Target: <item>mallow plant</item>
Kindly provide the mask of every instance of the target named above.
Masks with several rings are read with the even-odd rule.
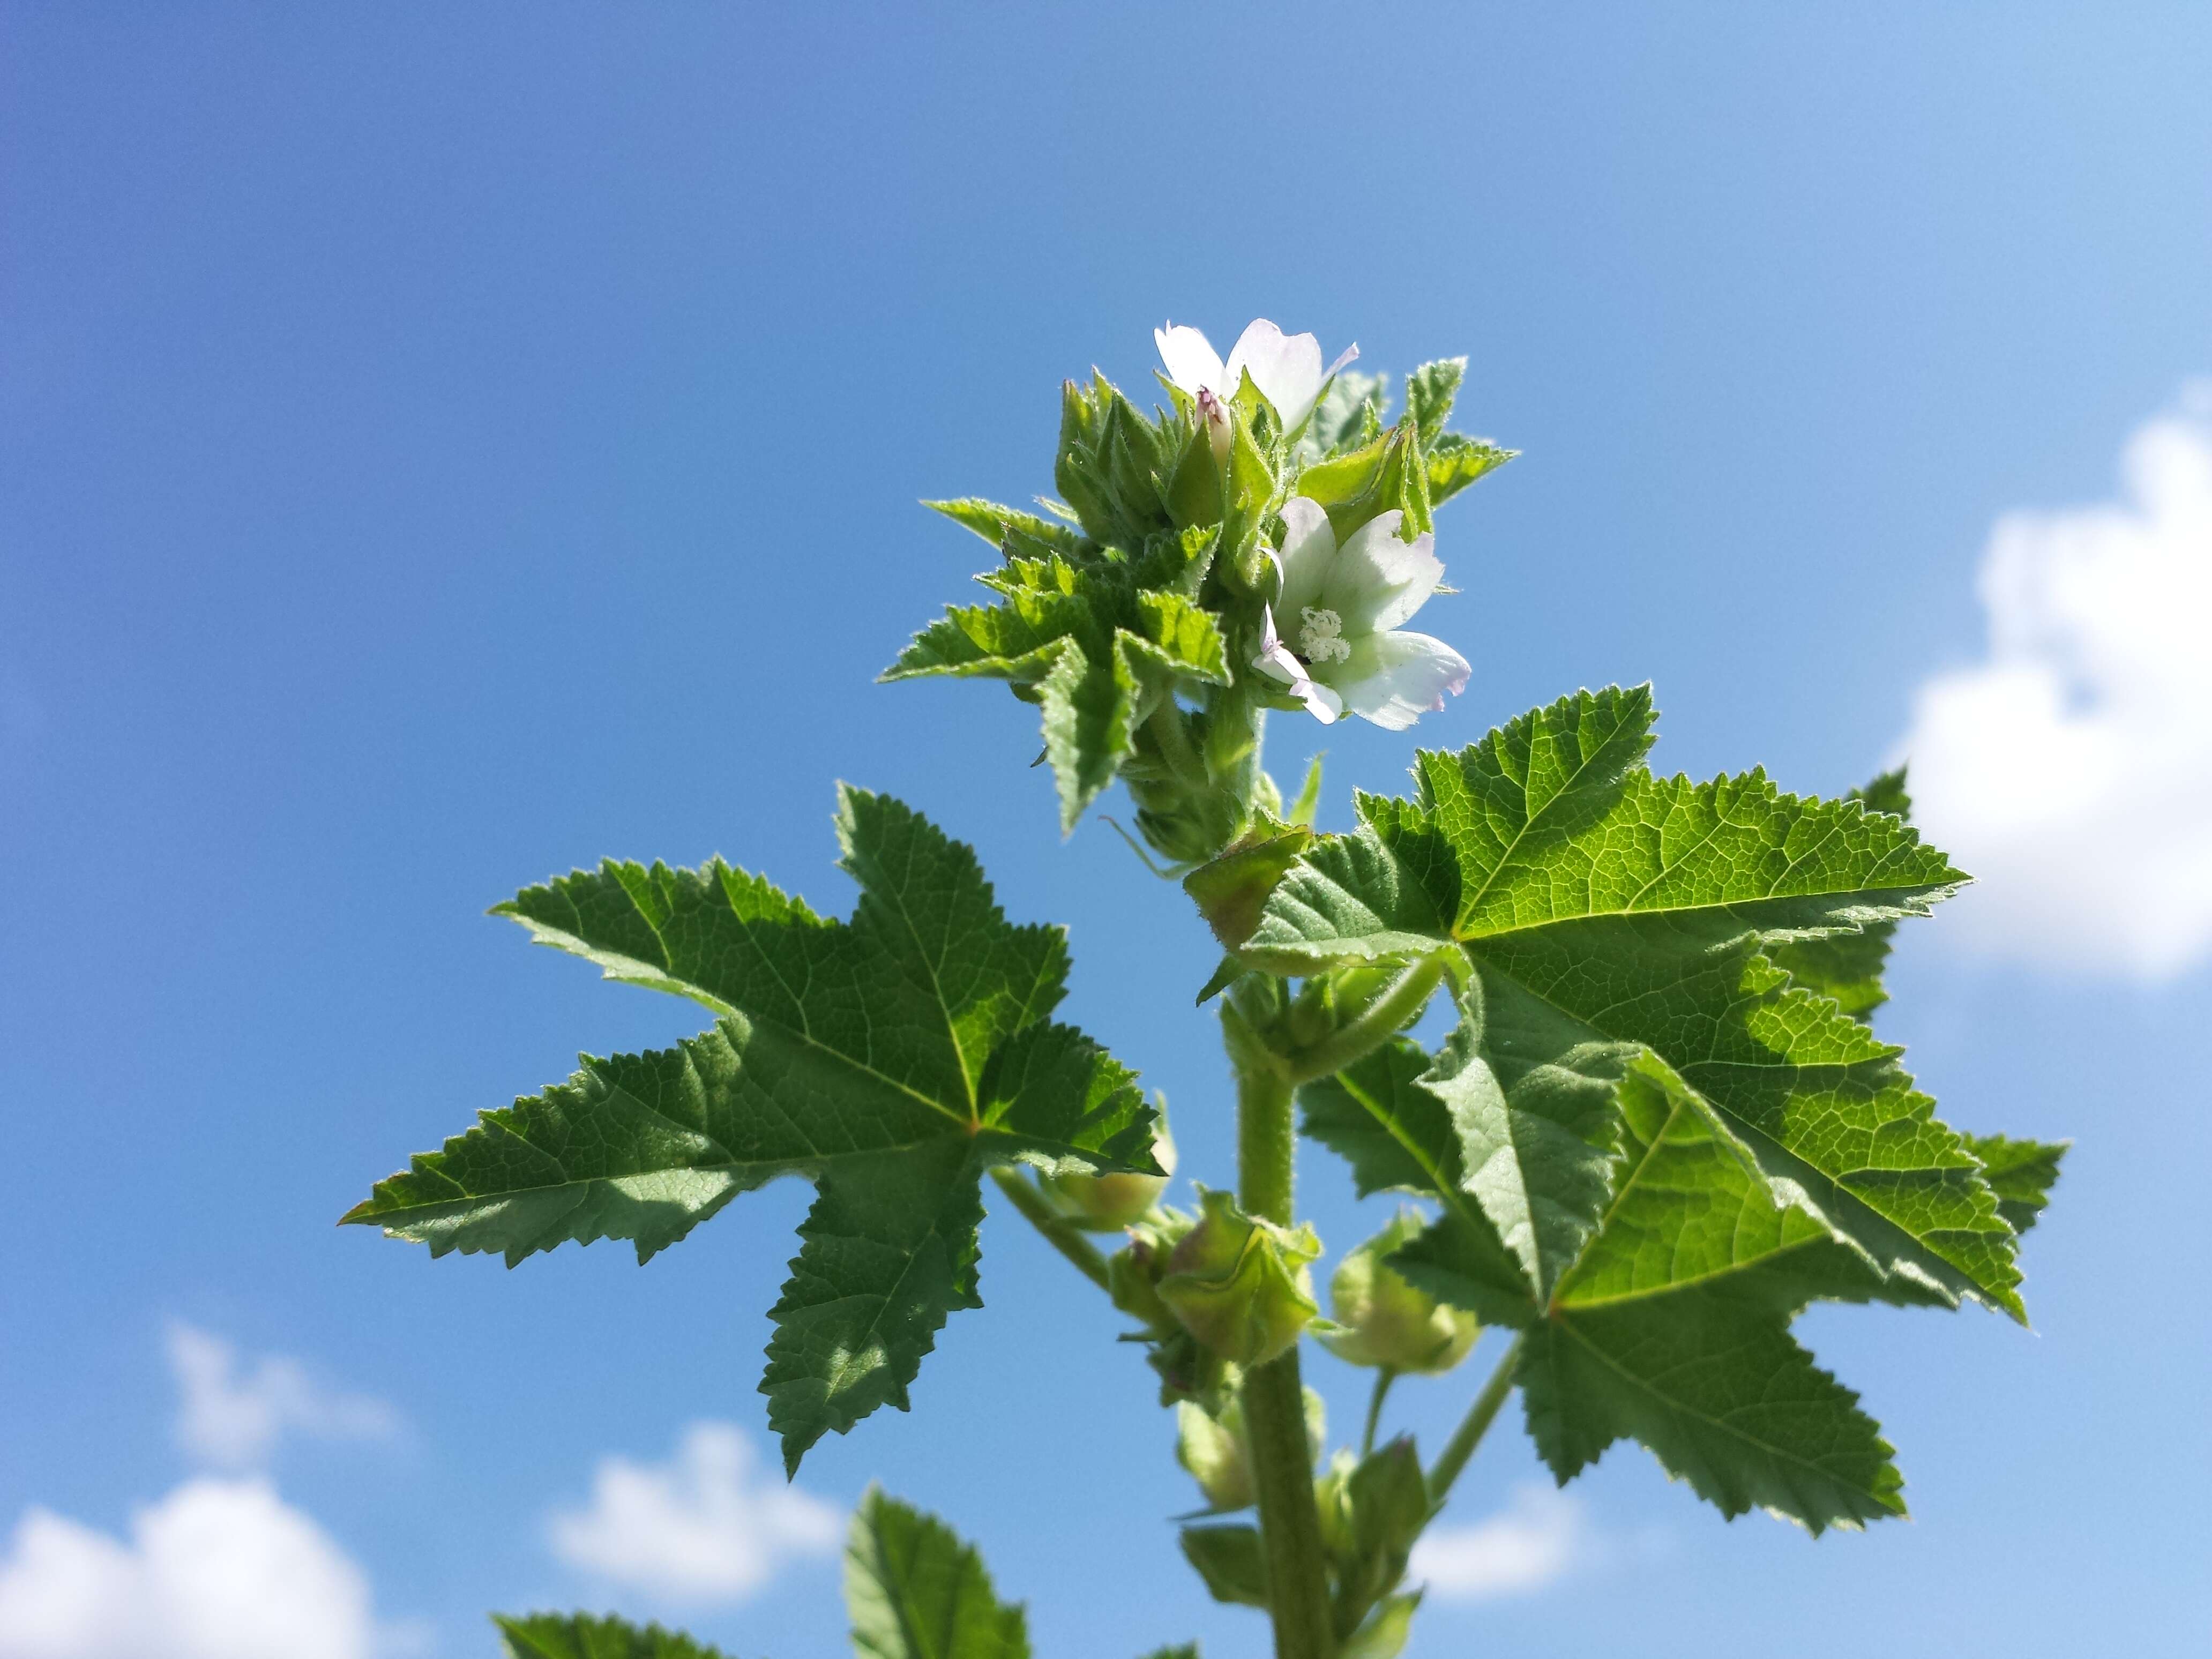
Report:
[[[1279,1659],[1391,1659],[1422,1597],[1407,1561],[1513,1395],[1538,1455],[1562,1484],[1628,1439],[1727,1517],[1762,1508],[1816,1534],[1904,1515],[1903,1484],[1881,1429],[1790,1329],[1814,1301],[1990,1310],[2024,1321],[2019,1249],[2055,1182],[2063,1147],[1949,1127],[1870,1024],[1893,933],[1967,879],[1911,829],[1899,774],[1833,800],[1784,793],[1759,769],[1698,782],[1648,769],[1656,712],[1648,687],[1580,690],[1510,719],[1466,749],[1415,751],[1406,793],[1357,796],[1350,830],[1317,831],[1318,766],[1287,796],[1263,764],[1268,725],[1358,719],[1400,732],[1469,684],[1462,650],[1410,625],[1447,616],[1438,512],[1512,455],[1449,428],[1465,360],[1431,362],[1389,388],[1261,320],[1222,359],[1196,329],[1160,330],[1160,402],[1148,413],[1103,376],[1064,386],[1051,494],[1034,511],[967,497],[930,504],[991,545],[983,597],[922,627],[882,677],[995,679],[1037,710],[1063,833],[1118,782],[1148,864],[1179,884],[1222,955],[1195,998],[1219,1020],[1236,1115],[1237,1163],[1170,1206],[1169,1126],[1124,1058],[1054,1017],[1070,967],[1063,930],[1005,915],[972,850],[914,805],[848,786],[836,805],[840,862],[860,896],[842,919],[720,859],[695,870],[611,860],[524,889],[497,911],[606,974],[702,1004],[707,1028],[668,1050],[598,1058],[414,1158],[344,1218],[430,1249],[522,1259],[568,1243],[629,1240],[642,1264],[748,1191],[785,1176],[813,1184],[759,1384],[789,1473],[817,1442],[908,1395],[949,1315],[981,1308],[977,1231],[988,1200],[1023,1217],[1097,1291],[1097,1341],[1144,1344],[1171,1445],[1197,1488],[1180,1547],[1212,1596],[1265,1612]],[[855,1512],[846,1568],[854,1644],[868,1659],[1021,1659],[1029,1650],[1023,1607],[1000,1599],[975,1553],[941,1522],[873,1491]],[[512,1653],[552,1658],[707,1655],[689,1638],[578,1614],[501,1620]],[[1300,1137],[1340,1159],[1385,1220],[1334,1258],[1295,1205]],[[1401,1376],[1454,1379],[1473,1355],[1484,1374],[1441,1447],[1387,1432],[1388,1395]],[[1302,1370],[1308,1337],[1374,1378],[1357,1443],[1332,1449]],[[1449,1033],[1431,1049],[1407,1034],[1435,1003]]]

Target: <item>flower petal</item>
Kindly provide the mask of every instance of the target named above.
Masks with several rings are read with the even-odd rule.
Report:
[[[1271,608],[1263,605],[1263,627],[1261,653],[1253,659],[1253,666],[1285,685],[1291,695],[1300,699],[1313,715],[1324,725],[1333,723],[1343,712],[1343,699],[1333,690],[1310,678],[1304,665],[1279,641]]]
[[[1346,637],[1389,631],[1411,618],[1437,588],[1444,569],[1433,553],[1433,534],[1425,532],[1410,545],[1398,536],[1403,513],[1393,508],[1352,532],[1329,568],[1323,589],[1323,601],[1340,614]]]
[[[1383,728],[1396,731],[1410,727],[1422,713],[1441,710],[1446,693],[1458,695],[1472,673],[1469,664],[1455,649],[1430,635],[1398,630],[1374,635],[1353,641],[1350,660],[1335,667],[1328,677],[1350,711]]]
[[[1194,398],[1202,387],[1224,398],[1233,395],[1237,384],[1202,331],[1189,325],[1172,325],[1155,330],[1155,342],[1170,380]]]
[[[1304,667],[1281,641],[1275,626],[1272,608],[1263,605],[1263,629],[1260,652],[1253,659],[1253,665],[1285,684],[1294,686],[1308,678]]]
[[[1339,551],[1334,533],[1322,505],[1309,497],[1291,496],[1279,510],[1285,525],[1285,544],[1275,557],[1283,580],[1277,604],[1285,614],[1295,617],[1302,608],[1319,603],[1328,573]]]
[[[1249,372],[1256,387],[1274,408],[1285,432],[1293,432],[1306,421],[1321,394],[1325,378],[1317,337],[1310,333],[1286,337],[1273,322],[1257,319],[1246,328],[1230,354],[1225,369],[1233,386],[1241,372]]]

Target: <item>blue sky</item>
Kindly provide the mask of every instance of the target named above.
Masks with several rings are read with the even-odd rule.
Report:
[[[690,1424],[763,1425],[753,1389],[803,1188],[752,1195],[642,1270],[608,1245],[513,1272],[330,1224],[408,1152],[556,1078],[580,1049],[661,1042],[697,1021],[482,914],[520,884],[606,854],[693,862],[717,850],[836,909],[850,890],[830,867],[833,782],[912,800],[978,848],[1015,918],[1066,922],[1076,971],[1066,1011],[1169,1093],[1188,1170],[1230,1163],[1228,1103],[1212,1024],[1189,1010],[1207,944],[1171,890],[1087,824],[1062,844],[1029,714],[984,686],[876,687],[872,675],[988,555],[921,496],[1048,489],[1058,381],[1093,364],[1137,387],[1166,318],[1228,341],[1250,316],[1394,369],[1468,354],[1460,421],[1527,453],[1438,527],[1458,596],[1425,613],[1475,665],[1467,692],[1419,738],[1451,745],[1577,684],[1654,681],[1665,714],[1656,764],[1702,774],[1764,763],[1788,787],[1835,791],[1907,742],[1947,743],[1951,821],[1993,879],[1949,917],[1909,930],[1882,1021],[1953,1122],[2077,1141],[2058,1201],[2029,1243],[2033,1334],[1996,1318],[1817,1312],[1805,1333],[1899,1446],[1917,1520],[1816,1544],[1763,1516],[1732,1526],[1627,1446],[1551,1509],[1519,1491],[1537,1467],[1516,1434],[1486,1445],[1455,1500],[1455,1522],[1535,1515],[1560,1540],[1559,1571],[1519,1595],[1431,1607],[1410,1651],[2199,1652],[2212,1639],[2204,1301],[2188,1177],[2212,1156],[2192,1065],[2212,1015],[2212,724],[2190,645],[2212,629],[2212,21],[2198,8],[0,8],[0,1528],[43,1515],[52,1550],[106,1534],[145,1555],[189,1499],[261,1523],[363,1583],[389,1652],[489,1653],[484,1608],[582,1603],[681,1617],[734,1653],[836,1650],[844,1621],[830,1557],[799,1547],[745,1593],[686,1607],[554,1547],[556,1513],[583,1510],[610,1456],[659,1465]],[[903,1416],[884,1413],[808,1461],[801,1486],[841,1510],[872,1480],[945,1513],[1029,1602],[1040,1655],[1115,1659],[1194,1634],[1218,1656],[1258,1650],[1255,1619],[1203,1598],[1164,1520],[1193,1500],[1135,1351],[1012,1218],[984,1237],[985,1310],[955,1316]],[[1327,824],[1352,786],[1394,787],[1405,738],[1331,729]],[[1406,1422],[1434,1441],[1480,1370],[1402,1391]],[[1303,1190],[1325,1237],[1369,1225],[1319,1154]],[[0,1653],[84,1658],[123,1637],[36,1638],[0,1620]],[[1357,1420],[1359,1379],[1317,1360],[1340,1428]],[[0,1534],[0,1614],[27,1531]],[[1274,729],[1279,773],[1319,729]]]

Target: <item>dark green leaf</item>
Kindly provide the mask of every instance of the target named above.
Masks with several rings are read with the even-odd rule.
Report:
[[[1907,1272],[2020,1314],[2011,1236],[1966,1143],[1939,1122],[1886,1047],[1826,1000],[1796,988],[1762,952],[1777,941],[1844,933],[1926,910],[1965,879],[1895,817],[1782,794],[1759,772],[1701,785],[1652,776],[1641,764],[1652,719],[1648,690],[1583,693],[1529,714],[1458,755],[1423,753],[1414,799],[1360,799],[1360,830],[1318,841],[1275,890],[1242,955],[1253,966],[1291,973],[1459,945],[1495,998],[1505,987],[1588,1029],[1591,1042],[1644,1046],[1669,1061],[1732,1121],[1774,1180],[1794,1182],[1888,1272]]]
[[[656,1625],[636,1626],[613,1617],[595,1618],[586,1614],[538,1613],[519,1618],[494,1615],[508,1659],[725,1659],[720,1651]]]
[[[1847,1013],[1865,1020],[1887,997],[1881,981],[1897,925],[1893,921],[1868,923],[1861,931],[1783,942],[1771,948],[1771,957],[1802,987],[1834,999]],[[1881,775],[1849,796],[1872,811],[1888,813],[1902,819],[1909,818],[1910,798],[1905,789],[1905,771],[1902,767]]]
[[[1966,1137],[1968,1147],[1983,1165],[1984,1176],[1997,1196],[1999,1212],[2017,1233],[2024,1234],[2036,1224],[2060,1175],[2060,1164],[2071,1143],[2046,1143],[1990,1135]]]
[[[818,1190],[781,1303],[763,1385],[789,1467],[825,1431],[843,1431],[881,1403],[899,1405],[949,1310],[975,1305],[979,1176],[991,1165],[1023,1161],[1050,1173],[1158,1172],[1151,1153],[1155,1117],[1128,1072],[1079,1032],[1046,1018],[1062,994],[1067,957],[1060,930],[1008,924],[970,851],[890,798],[846,789],[838,823],[846,868],[863,890],[852,921],[826,921],[766,882],[716,861],[696,872],[612,863],[527,890],[502,908],[544,942],[599,963],[607,975],[692,997],[723,1015],[714,1028],[667,1051],[585,1060],[571,1080],[496,1112],[386,1182],[345,1218],[447,1251],[499,1252],[513,1263],[563,1242],[628,1237],[645,1261],[739,1194],[785,1174],[812,1180]]]
[[[845,1589],[855,1650],[865,1659],[1027,1659],[1030,1651],[1023,1606],[1000,1603],[978,1553],[935,1517],[921,1513],[871,1487],[854,1514],[846,1554]]]

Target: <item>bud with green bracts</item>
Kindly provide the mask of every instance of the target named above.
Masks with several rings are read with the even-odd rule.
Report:
[[[1163,1196],[1176,1164],[1176,1151],[1168,1127],[1164,1096],[1155,1096],[1160,1115],[1153,1150],[1154,1158],[1164,1174],[1156,1176],[1132,1174],[1040,1176],[1038,1183],[1056,1212],[1072,1224],[1089,1231],[1118,1231],[1142,1220]]]
[[[1177,1405],[1178,1440],[1176,1458],[1198,1483],[1213,1512],[1228,1512],[1249,1507],[1255,1501],[1249,1447],[1243,1421],[1242,1400],[1233,1376],[1223,1393],[1224,1404],[1218,1416],[1188,1401]],[[1303,1392],[1310,1456],[1318,1458],[1326,1441],[1326,1407],[1322,1397],[1310,1387]]]
[[[1387,1228],[1345,1257],[1331,1280],[1332,1309],[1338,1330],[1324,1333],[1320,1340],[1338,1357],[1352,1364],[1420,1374],[1437,1374],[1450,1370],[1466,1358],[1480,1333],[1474,1316],[1439,1304],[1388,1266],[1385,1259],[1424,1229],[1423,1217],[1410,1208],[1401,1210]]]
[[[1288,1350],[1318,1313],[1308,1266],[1321,1252],[1320,1242],[1309,1225],[1286,1228],[1244,1214],[1228,1193],[1200,1189],[1203,1218],[1176,1246],[1156,1291],[1186,1329],[1205,1347],[1225,1359],[1247,1367],[1265,1364]]]

